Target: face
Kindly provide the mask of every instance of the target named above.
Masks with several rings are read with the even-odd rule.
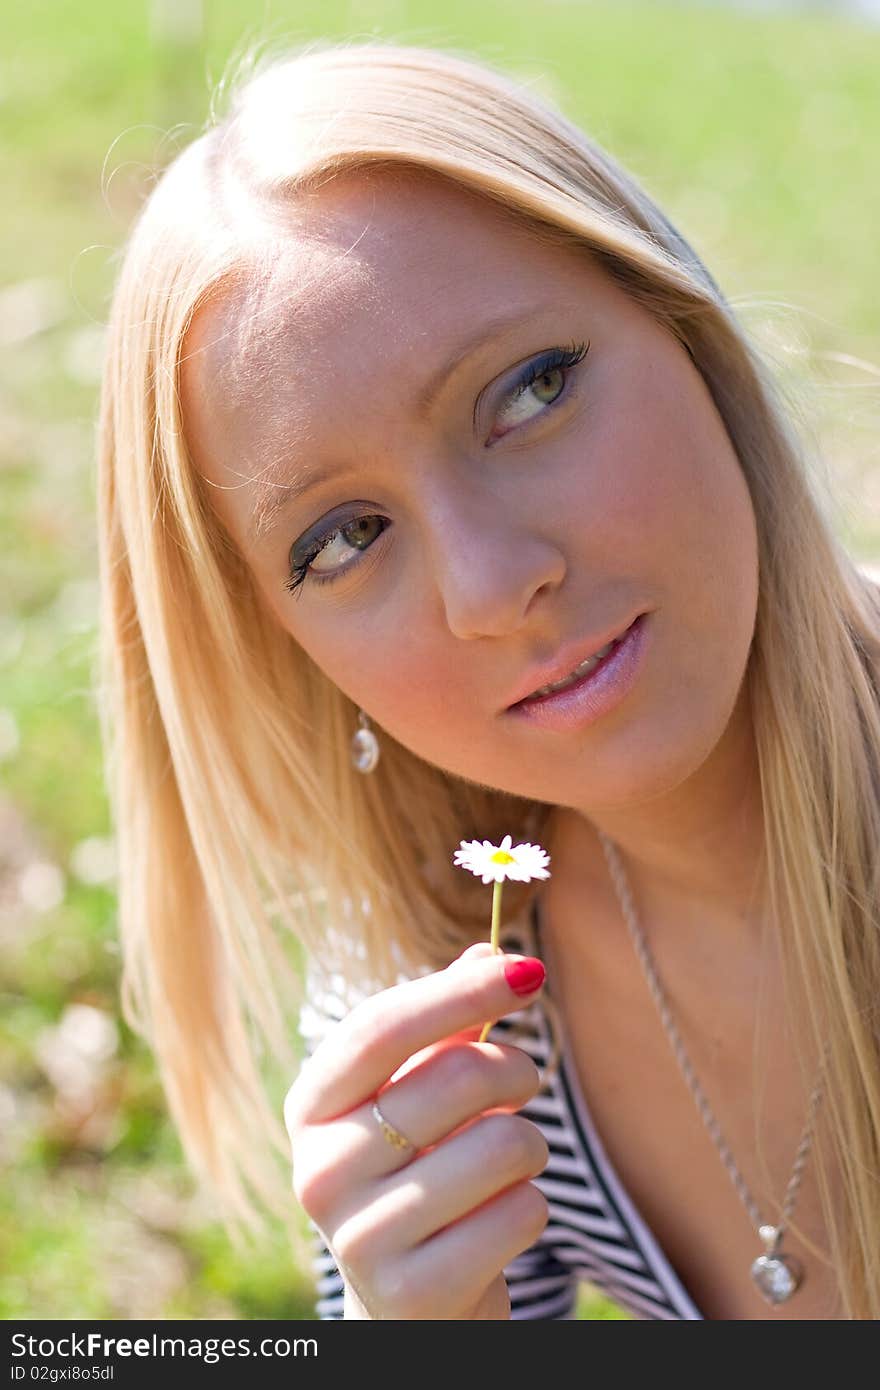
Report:
[[[423,759],[470,781],[585,813],[656,797],[692,776],[720,740],[737,701],[753,633],[757,598],[757,546],[753,511],[741,468],[708,390],[685,349],[625,293],[587,253],[542,241],[480,198],[427,175],[400,180],[386,173],[348,176],[301,205],[267,282],[231,291],[196,317],[186,341],[180,393],[189,448],[217,515],[244,556],[270,613],[335,684],[370,716],[381,743],[383,730]],[[536,666],[550,664],[565,644],[622,629],[645,612],[645,646],[636,682],[618,705],[593,723],[565,732],[534,727],[508,711]]]

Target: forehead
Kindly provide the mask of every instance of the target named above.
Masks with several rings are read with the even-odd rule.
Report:
[[[354,317],[376,302],[377,288],[367,266],[354,257],[345,257],[335,248],[301,233],[296,240],[279,248],[274,264],[250,268],[200,311],[186,335],[180,371],[189,388],[230,418],[246,404],[268,412],[277,396],[276,377],[290,367],[291,350],[304,367],[313,366],[326,356],[326,341],[345,333]]]
[[[196,354],[206,374],[225,391],[251,376],[245,369],[259,357],[261,370],[274,366],[293,341],[305,355],[321,353],[357,320],[382,320],[383,335],[395,335],[399,325],[410,335],[416,319],[426,335],[442,327],[446,294],[478,295],[477,301],[490,296],[493,281],[503,295],[509,276],[522,273],[522,257],[533,257],[542,242],[533,229],[503,206],[422,170],[404,173],[385,171],[344,176],[307,198],[299,198],[289,217],[289,234],[274,241],[270,252],[200,312],[188,334],[187,355]],[[545,258],[560,261],[560,247],[549,231],[541,234]],[[458,317],[460,304],[450,314]]]
[[[601,275],[584,253],[535,232],[500,205],[421,171],[364,175],[358,171],[297,202],[290,216],[290,234],[279,239],[271,257],[200,310],[187,334],[181,366],[181,396],[190,447],[200,471],[223,488],[244,489],[295,451],[344,438],[347,449],[386,402],[412,400],[422,382],[486,321],[532,311],[536,304],[567,305],[591,281],[599,294]]]

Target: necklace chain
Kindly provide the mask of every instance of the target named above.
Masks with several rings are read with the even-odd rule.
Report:
[[[643,933],[637,918],[628,884],[616,846],[603,832],[597,830],[635,949],[680,1069],[696,1103],[702,1120],[714,1143],[737,1192],[759,1234],[768,1231],[774,1249],[778,1246],[792,1214],[812,1141],[816,1114],[821,1096],[824,1078],[824,1060],[809,1100],[807,1121],[799,1144],[784,1200],[781,1223],[772,1227],[764,1227],[756,1204],[741,1175],[691,1064],[674,1021]]]

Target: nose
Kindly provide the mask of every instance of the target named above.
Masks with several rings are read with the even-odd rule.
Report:
[[[502,497],[497,489],[459,488],[432,498],[426,523],[430,532],[427,543],[430,564],[451,633],[462,639],[515,633],[531,615],[533,607],[561,583],[565,570],[564,555],[549,533],[534,520],[534,500],[514,493]]]

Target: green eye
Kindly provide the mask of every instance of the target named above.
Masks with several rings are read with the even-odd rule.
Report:
[[[566,373],[586,356],[590,343],[581,343],[568,349],[554,348],[527,365],[523,375],[513,388],[500,415],[506,422],[512,420],[510,428],[515,429],[535,418],[535,412],[529,413],[529,404],[544,404],[549,410],[564,392],[567,379]],[[550,399],[545,401],[539,393],[546,392]]]
[[[350,570],[359,562],[355,560],[322,573],[311,568],[313,560],[340,536],[355,549],[366,550],[371,543],[370,532],[374,532],[373,540],[390,524],[381,516],[371,514],[356,517],[319,535],[312,543],[306,556],[301,563],[292,566],[285,588],[290,592],[295,592],[307,580],[318,584],[331,582],[341,574]],[[372,523],[381,523],[377,532]]]
[[[564,385],[565,379],[561,368],[556,368],[544,372],[531,383],[531,389],[538,391],[547,390],[552,398],[556,398]]]

